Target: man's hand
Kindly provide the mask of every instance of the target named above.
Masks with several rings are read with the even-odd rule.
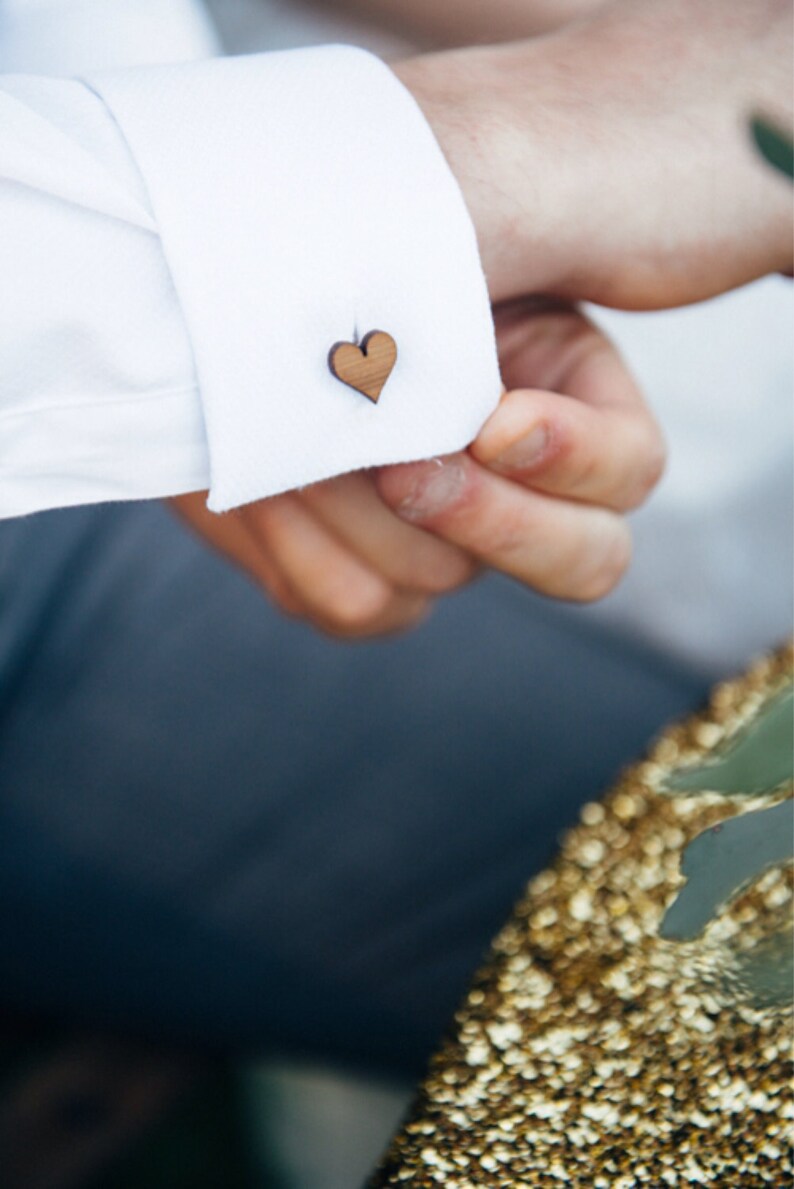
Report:
[[[385,500],[403,517],[463,549],[483,565],[502,572],[549,596],[588,602],[608,594],[622,575],[630,557],[630,534],[623,514],[641,504],[658,480],[665,464],[662,435],[616,352],[598,330],[575,310],[556,303],[517,302],[496,312],[504,381],[513,386],[467,452],[431,462],[385,468],[378,477],[378,487]]]
[[[660,433],[614,349],[590,323],[569,307],[530,301],[509,305],[496,314],[504,380],[512,387],[468,452],[443,459],[348,475],[217,516],[208,512],[201,493],[175,499],[176,508],[206,539],[248,571],[286,613],[309,620],[328,633],[347,638],[366,637],[411,627],[424,616],[433,597],[464,585],[483,566],[499,570],[547,594],[585,601],[605,595],[622,574],[629,557],[629,532],[621,514],[641,501],[660,475],[664,454]]]
[[[510,391],[466,454],[349,476],[216,517],[205,511],[202,496],[176,502],[202,534],[248,569],[284,609],[343,636],[364,636],[408,626],[422,616],[432,596],[465,583],[480,565],[496,568],[545,593],[569,599],[594,599],[610,590],[627,563],[630,538],[622,514],[642,500],[661,473],[664,455],[659,432],[614,350],[567,302],[589,300],[626,308],[660,308],[703,299],[772,271],[792,271],[789,189],[756,159],[747,132],[749,116],[760,110],[784,123],[791,92],[791,19],[788,0],[616,0],[575,25],[533,42],[425,56],[399,65],[395,71],[420,103],[464,191],[477,231],[497,318],[503,377]]]

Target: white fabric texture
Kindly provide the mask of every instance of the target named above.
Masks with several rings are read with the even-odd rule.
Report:
[[[489,301],[472,225],[459,189],[419,108],[388,68],[367,52],[340,46],[133,72],[91,81],[117,119],[143,175],[192,341],[209,440],[212,509],[218,511],[343,472],[455,450],[469,443],[499,399],[500,383]],[[398,343],[398,361],[377,405],[334,378],[328,365],[328,352],[337,340],[354,340],[375,329],[388,331]]]
[[[0,517],[98,500],[162,496],[211,486],[211,507],[222,509],[361,466],[427,456],[468,443],[498,398],[499,382],[491,318],[474,233],[459,190],[418,108],[387,67],[363,51],[339,48],[119,72],[82,81],[25,76],[0,76],[0,271],[15,283],[0,285]],[[401,355],[377,407],[333,378],[325,362],[332,343],[372,329],[389,330]]]
[[[0,266],[0,516],[13,516],[46,508],[104,500],[166,495],[205,486],[209,472],[205,438],[190,343],[140,177],[103,103],[77,81],[22,76],[0,77]]]
[[[791,630],[792,516],[791,497],[792,285],[772,277],[743,291],[695,307],[658,314],[598,312],[648,393],[669,440],[670,466],[661,487],[635,519],[635,558],[625,581],[604,604],[580,613],[605,619],[620,633],[632,632],[714,675],[731,671]],[[201,410],[187,335],[167,269],[151,235],[116,238],[121,226],[71,205],[49,224],[56,200],[18,187],[19,206],[11,205],[12,185],[0,178],[0,267],[15,285],[0,285],[0,514],[92,499],[130,497],[206,485],[209,473]],[[0,70],[70,73],[153,61],[202,57],[214,50],[200,3],[187,0],[0,0]],[[312,12],[297,0],[209,0],[234,50],[260,50],[332,40],[357,41],[380,52],[390,50],[378,30],[338,23],[330,7]],[[86,96],[72,111],[68,138],[87,141],[99,164],[107,163],[134,194],[140,179],[99,105]],[[70,107],[38,80],[25,91],[24,101],[58,129]],[[0,82],[0,174],[6,176],[11,118],[3,101]],[[39,250],[22,270],[19,244],[58,244],[60,263]],[[64,379],[68,371],[71,384],[99,396],[85,415]],[[23,412],[32,385],[39,395],[35,421],[26,413],[13,424],[4,411]],[[61,248],[77,231],[86,240],[83,254]],[[124,312],[118,303],[124,291],[138,295],[134,307]],[[97,332],[98,317],[110,310],[107,336]],[[30,293],[35,292],[42,315],[31,318]],[[115,326],[122,314],[128,328],[124,338]],[[104,248],[116,244],[103,269]],[[152,250],[136,256],[145,241]]]
[[[794,526],[792,522],[792,359],[791,331],[794,288],[789,280],[773,277],[694,307],[648,314],[593,310],[627,359],[656,412],[669,443],[669,464],[664,479],[645,507],[632,517],[635,545],[632,565],[616,591],[601,604],[578,610],[611,625],[617,634],[638,636],[714,678],[736,671],[762,650],[773,646],[791,631]],[[280,48],[343,38],[387,54],[391,50],[379,28],[352,27],[337,10],[296,0],[206,0],[228,45],[235,50]]]

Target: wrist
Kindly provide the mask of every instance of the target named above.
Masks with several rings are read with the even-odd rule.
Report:
[[[773,271],[791,271],[790,190],[762,162],[750,145],[749,122],[755,112],[786,118],[780,110],[790,89],[790,36],[782,0],[701,0],[694,11],[690,0],[626,0],[609,5],[585,22],[535,41],[431,55],[398,64],[397,73],[421,106],[458,181],[476,228],[483,262],[493,301],[538,292],[632,308],[655,308],[700,300]]]
[[[458,182],[476,230],[480,253],[492,301],[501,301],[543,287],[551,277],[551,255],[547,246],[555,243],[561,210],[559,190],[551,176],[551,163],[544,165],[544,179],[533,179],[530,162],[535,153],[531,131],[517,120],[513,62],[518,50],[513,47],[490,47],[449,51],[410,59],[393,66],[396,74],[420,106]],[[518,54],[527,69],[534,50],[531,44],[524,44]]]

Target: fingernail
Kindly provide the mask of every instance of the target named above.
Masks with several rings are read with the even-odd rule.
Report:
[[[398,513],[407,520],[425,520],[439,514],[457,498],[465,486],[466,480],[465,468],[459,460],[454,458],[449,460],[435,459],[429,464],[424,465],[417,473],[410,489],[397,506]]]
[[[542,456],[546,450],[549,442],[549,432],[547,427],[541,424],[535,427],[525,436],[513,442],[494,459],[492,465],[504,470],[513,471],[530,469]]]

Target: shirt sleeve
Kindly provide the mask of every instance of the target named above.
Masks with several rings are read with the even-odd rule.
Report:
[[[209,488],[209,507],[218,511],[354,469],[448,452],[466,446],[497,402],[500,386],[490,309],[472,225],[455,179],[418,107],[390,70],[373,55],[346,47],[326,47],[61,80],[0,76],[0,490],[0,517],[98,500],[156,497]],[[329,350],[340,341],[358,342],[375,329],[389,333],[397,345],[397,361],[377,403],[342,382],[328,368]]]

